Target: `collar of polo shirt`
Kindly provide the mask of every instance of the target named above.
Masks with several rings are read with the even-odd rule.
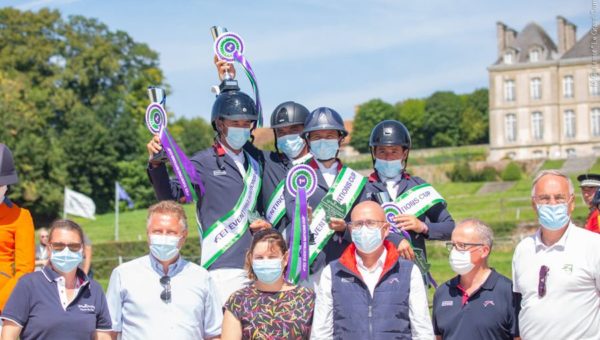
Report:
[[[538,228],[535,234],[534,240],[535,246],[536,251],[553,249],[554,248],[564,250],[566,241],[570,231],[574,226],[570,220],[568,226],[561,238],[557,242],[550,246],[546,246],[542,241],[541,232],[543,227]]]
[[[61,276],[60,274],[53,270],[51,266],[47,265],[43,267],[42,272],[45,278],[50,282],[57,281]],[[79,268],[77,268],[76,276],[79,280],[84,282],[80,285],[83,286],[89,283],[89,279],[85,273]]]

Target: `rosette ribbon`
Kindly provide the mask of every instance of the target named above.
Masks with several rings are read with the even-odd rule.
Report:
[[[187,203],[199,200],[193,185],[197,185],[201,195],[204,195],[205,190],[201,179],[190,160],[181,149],[167,129],[167,116],[164,107],[166,100],[166,96],[164,90],[149,86],[148,91],[151,103],[146,110],[146,124],[150,132],[159,135],[162,147],[171,165],[185,197]]]
[[[214,43],[214,49],[215,53],[220,60],[231,62],[237,61],[243,68],[247,77],[251,84],[255,98],[256,109],[258,116],[257,127],[262,127],[263,123],[262,107],[256,76],[247,58],[243,55],[244,51],[244,44],[242,38],[238,34],[231,32],[227,32],[218,36]]]
[[[293,218],[290,233],[290,238],[289,242],[290,246],[286,276],[287,281],[295,284],[296,278],[300,280],[307,280],[309,276],[309,241],[308,198],[315,192],[317,181],[316,173],[313,168],[304,164],[300,164],[293,167],[288,173],[286,180],[286,189],[295,199]],[[301,275],[296,275],[299,270]]]

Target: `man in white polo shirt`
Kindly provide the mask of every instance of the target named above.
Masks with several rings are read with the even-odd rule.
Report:
[[[120,333],[123,339],[208,339],[217,338],[221,335],[222,314],[221,303],[213,283],[205,269],[183,259],[179,252],[187,237],[187,222],[184,210],[180,205],[172,201],[162,201],[148,208],[147,231],[150,254],[120,265],[112,273],[106,295],[114,332]]]
[[[574,189],[571,180],[558,170],[547,170],[539,173],[534,180],[532,191],[532,205],[537,214],[541,226],[535,234],[522,240],[516,248],[513,259],[513,274],[514,292],[521,294],[521,310],[519,316],[519,328],[522,339],[597,339],[600,335],[600,253],[600,235],[575,226],[571,221],[571,214],[574,209]]]

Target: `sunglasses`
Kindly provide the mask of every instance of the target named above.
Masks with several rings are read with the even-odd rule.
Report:
[[[171,301],[171,294],[170,277],[166,275],[160,278],[160,283],[163,287],[163,291],[161,292],[160,297],[163,302],[167,303]]]
[[[545,296],[546,294],[546,280],[548,275],[549,269],[549,267],[542,265],[539,272],[538,291],[538,295],[540,298]]]
[[[70,251],[76,252],[81,250],[82,248],[82,244],[80,243],[67,243],[58,242],[54,242],[50,243],[51,250],[61,251],[68,247]]]

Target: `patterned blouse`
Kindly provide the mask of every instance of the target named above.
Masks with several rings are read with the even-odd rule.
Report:
[[[230,296],[225,306],[242,324],[242,339],[309,339],[315,303],[315,293],[311,289],[300,286],[295,287],[287,291],[271,292],[260,291],[253,285],[237,291]]]

